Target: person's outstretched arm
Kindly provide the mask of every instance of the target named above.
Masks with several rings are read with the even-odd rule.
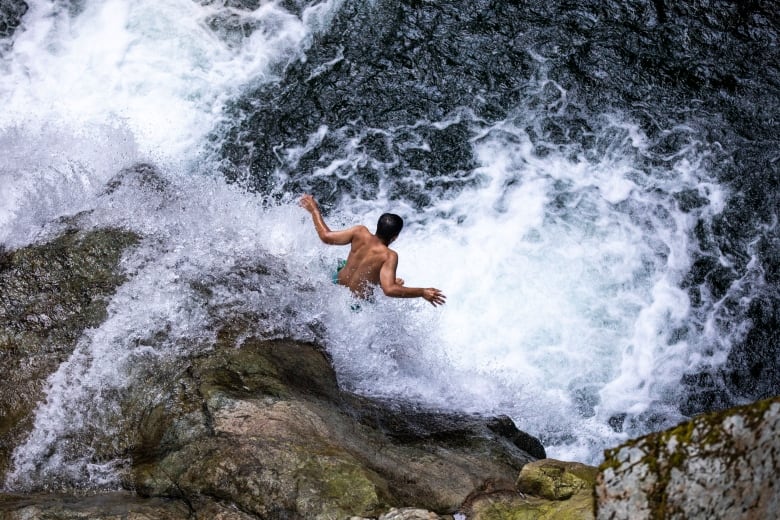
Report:
[[[319,237],[324,243],[332,245],[345,245],[351,243],[356,229],[361,226],[356,226],[345,230],[333,231],[328,227],[324,221],[317,203],[311,194],[304,194],[298,203],[311,214],[315,229]]]
[[[401,280],[396,277],[398,257],[396,253],[391,250],[388,260],[383,264],[380,273],[380,284],[384,294],[390,297],[403,298],[412,298],[419,297],[423,298],[434,306],[445,304],[446,297],[439,289],[433,288],[424,288],[406,287],[397,282]]]

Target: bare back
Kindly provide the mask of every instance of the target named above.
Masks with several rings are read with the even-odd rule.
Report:
[[[339,272],[338,277],[339,284],[343,285],[351,289],[353,293],[366,297],[372,292],[373,286],[380,285],[380,275],[382,267],[388,260],[392,254],[391,250],[378,238],[374,235],[364,226],[356,226],[353,230],[350,252],[345,265]]]
[[[300,205],[311,214],[315,230],[324,243],[332,245],[352,245],[345,266],[338,273],[338,283],[347,287],[357,296],[368,299],[372,294],[373,286],[379,285],[387,296],[397,298],[423,298],[435,306],[444,304],[446,297],[437,288],[406,287],[403,280],[396,277],[398,255],[387,246],[398,236],[403,223],[398,215],[384,214],[377,226],[378,234],[380,224],[384,216],[395,217],[397,226],[392,223],[390,229],[396,229],[395,235],[384,241],[372,233],[364,226],[356,226],[343,230],[333,231],[326,225],[316,202],[310,194],[301,196]],[[385,226],[385,234],[389,234]]]

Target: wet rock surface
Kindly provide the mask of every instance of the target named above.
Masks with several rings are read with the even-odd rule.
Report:
[[[507,108],[518,101],[532,60],[513,40],[518,34],[519,7],[494,2],[458,3],[380,2],[365,4],[344,3],[326,32],[317,35],[304,61],[294,61],[284,72],[285,79],[280,85],[265,86],[245,96],[233,109],[247,115],[242,124],[232,129],[221,149],[235,167],[225,169],[228,178],[237,178],[247,168],[252,172],[250,182],[261,191],[270,188],[277,168],[289,179],[285,191],[312,190],[327,204],[336,191],[373,199],[383,180],[395,195],[409,195],[412,182],[407,172],[414,171],[430,187],[445,190],[476,182],[469,171],[477,165],[471,155],[469,117],[460,118],[455,113],[461,106],[476,110],[476,116],[496,120],[505,116]],[[344,179],[340,181],[328,176],[312,177],[308,173],[345,156],[352,141],[366,156],[358,166],[348,161],[343,167]],[[356,183],[348,179],[354,167],[361,182]],[[428,200],[421,194],[416,203],[424,206]],[[445,120],[449,122],[435,127],[431,123]],[[486,55],[495,57],[488,63],[481,57]],[[462,38],[448,38],[457,32]]]
[[[129,493],[117,492],[97,495],[80,497],[65,495],[0,495],[0,519],[7,520],[44,519],[61,520],[117,520],[121,519],[144,520],[183,520],[193,518],[185,502],[165,499],[143,499]]]
[[[98,326],[106,317],[106,308],[110,297],[124,278],[118,266],[122,254],[139,240],[135,234],[121,230],[108,229],[85,232],[73,230],[46,244],[34,245],[14,251],[0,251],[0,368],[4,375],[0,382],[0,481],[8,468],[11,452],[31,426],[34,407],[43,397],[42,391],[47,377],[70,355],[78,338],[86,328]]]
[[[780,429],[780,398],[776,397],[746,406],[698,417],[675,428],[643,437],[606,452],[606,461],[601,465],[597,486],[597,518],[605,520],[630,519],[717,518],[771,518],[780,510],[780,493],[775,482],[777,468],[780,464],[780,442],[777,434]]]
[[[149,398],[150,386],[131,387],[118,401],[127,429],[114,444],[97,440],[90,445],[97,460],[117,455],[117,443],[131,462],[121,475],[122,492],[63,494],[0,494],[0,518],[102,519],[127,518],[197,519],[318,518],[450,519],[459,511],[471,519],[594,518],[594,478],[598,493],[598,519],[715,517],[724,512],[736,518],[765,517],[780,508],[780,498],[772,479],[779,462],[776,431],[780,431],[780,398],[757,402],[751,406],[703,416],[670,430],[640,438],[608,452],[597,480],[594,467],[546,459],[543,447],[534,437],[519,431],[507,417],[488,418],[418,409],[408,404],[369,399],[342,390],[326,353],[315,345],[286,340],[262,340],[252,336],[253,317],[222,310],[213,316],[217,329],[211,347],[168,366],[155,366],[162,376],[148,379],[156,396]],[[118,265],[122,254],[140,240],[136,235],[118,229],[87,231],[70,230],[48,243],[0,254],[0,325],[3,367],[7,376],[2,382],[3,464],[27,430],[45,378],[69,353],[85,328],[98,326],[106,317],[107,300],[124,278]]]

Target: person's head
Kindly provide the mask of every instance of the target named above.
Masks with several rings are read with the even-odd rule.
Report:
[[[389,213],[385,213],[380,216],[377,225],[376,236],[386,244],[388,244],[394,240],[399,234],[403,227],[403,219],[398,215]]]

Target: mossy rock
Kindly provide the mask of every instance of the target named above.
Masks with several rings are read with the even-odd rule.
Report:
[[[219,344],[215,353],[197,362],[198,378],[201,383],[201,391],[207,398],[215,394],[222,394],[239,397],[261,394],[281,398],[288,398],[294,393],[333,399],[339,392],[335,375],[325,353],[314,346],[288,342],[267,343],[259,345],[249,342],[245,348],[236,348],[232,345]]]
[[[745,406],[699,416],[674,428],[642,437],[605,452],[605,462],[601,465],[596,487],[598,518],[611,519],[722,518],[771,518],[780,510],[780,496],[774,483],[780,462],[780,396]]]
[[[470,520],[593,520],[595,516],[595,504],[594,491],[597,468],[574,462],[567,462],[550,459],[543,459],[528,463],[522,469],[517,479],[517,489],[491,491],[473,496],[462,507]]]
[[[297,475],[298,496],[296,502],[296,509],[305,516],[328,518],[341,518],[351,515],[369,515],[385,507],[388,496],[387,492],[382,493],[383,484],[380,477],[358,463],[341,454],[341,456],[315,456],[308,459]]]
[[[549,459],[544,459],[529,463],[523,467],[517,481],[517,487],[520,492],[551,500],[565,500],[584,490],[591,494],[595,486],[598,468],[575,462],[566,462]]]
[[[594,512],[595,506],[592,492],[579,493],[566,500],[550,500],[532,496],[523,496],[516,494],[500,494],[496,496],[489,496],[476,500],[471,506],[468,516],[469,520],[593,520],[595,516]]]

